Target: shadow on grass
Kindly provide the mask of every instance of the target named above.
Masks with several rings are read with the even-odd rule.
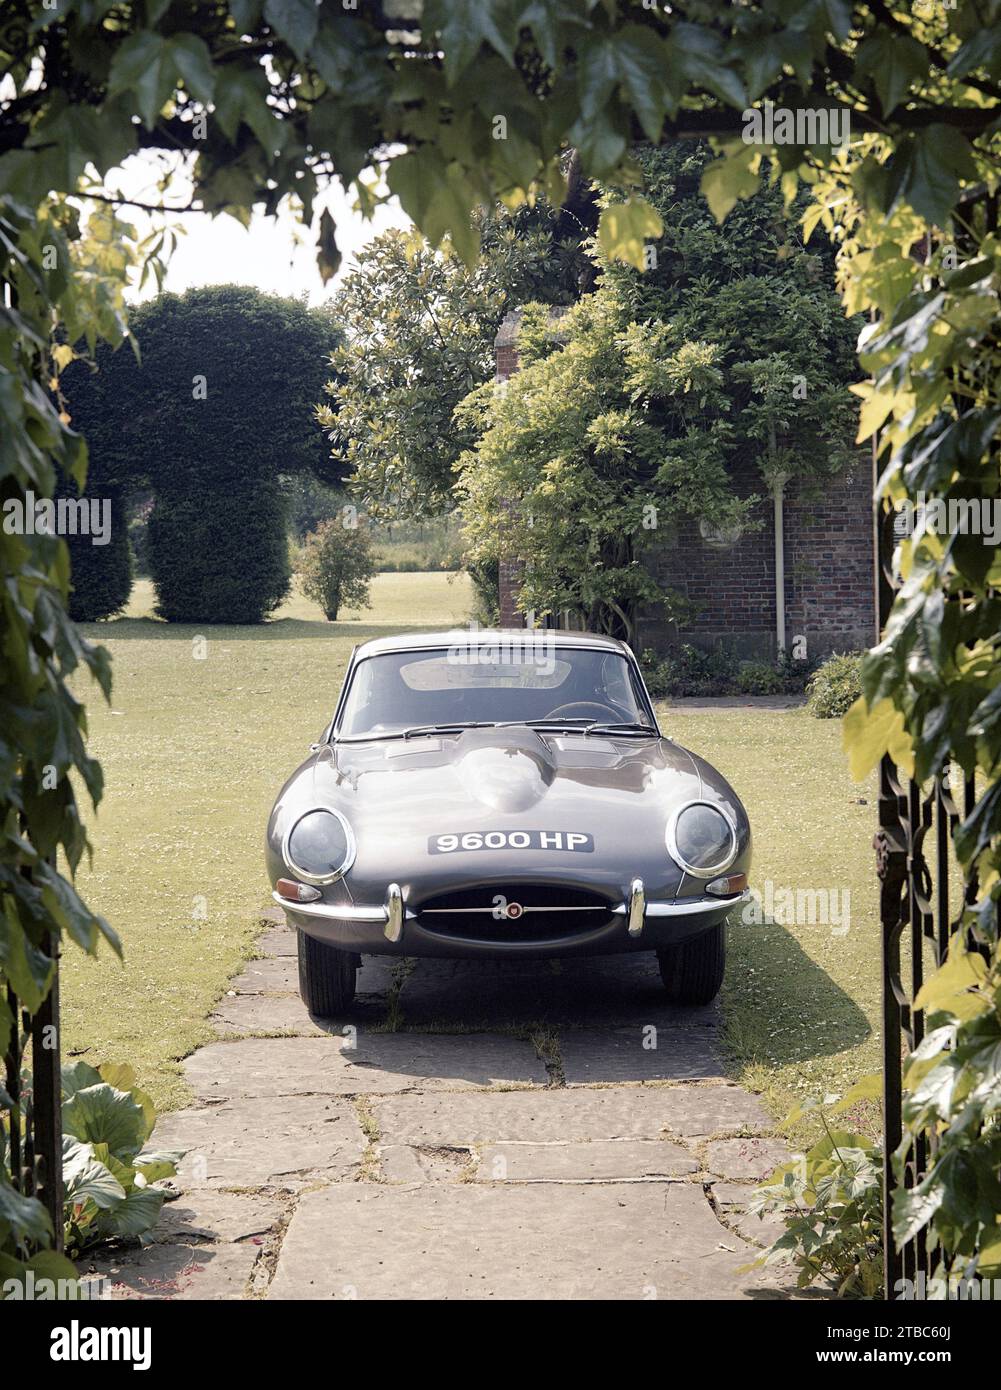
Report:
[[[401,633],[446,630],[444,625],[392,623],[330,622],[323,620],[282,619],[251,625],[169,623],[155,618],[118,618],[113,620],[78,625],[87,640],[98,643],[111,640],[158,640],[191,642],[195,636],[204,636],[216,640],[242,641],[246,640],[293,641],[312,639],[364,641],[374,638]]]
[[[731,920],[728,935],[730,957],[723,994],[727,1043],[742,1061],[783,1065],[839,1054],[865,1041],[871,1034],[870,1022],[854,1000],[805,950],[795,935],[781,923],[767,917],[760,925],[746,925]],[[879,970],[878,954],[874,950],[870,968]],[[824,931],[819,925],[807,930]]]

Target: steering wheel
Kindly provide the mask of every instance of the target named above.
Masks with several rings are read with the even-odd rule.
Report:
[[[580,701],[565,704],[551,711],[546,718],[553,719],[561,717],[576,718],[594,718],[603,722],[620,722],[623,712],[612,707],[598,702]]]

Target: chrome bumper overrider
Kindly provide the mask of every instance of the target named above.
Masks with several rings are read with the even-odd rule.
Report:
[[[400,887],[396,883],[388,885],[386,903],[378,906],[292,902],[273,891],[272,898],[279,906],[300,915],[347,922],[378,922],[384,924],[384,934],[391,943],[399,942],[405,920],[415,920],[418,914],[404,905]],[[633,938],[641,936],[645,919],[692,916],[731,908],[750,899],[749,889],[731,898],[711,897],[647,901],[642,880],[633,879],[629,899],[609,908],[610,914],[628,917],[628,934]],[[554,911],[550,907],[542,910]]]

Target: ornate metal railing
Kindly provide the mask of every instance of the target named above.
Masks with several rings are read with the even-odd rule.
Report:
[[[7,997],[15,1024],[4,1060],[5,1087],[13,1105],[3,1112],[7,1132],[9,1169],[14,1186],[24,1195],[40,1199],[50,1214],[54,1236],[52,1249],[62,1249],[62,1156],[58,954],[56,972],[49,994],[35,1015],[29,1015],[8,985]]]
[[[924,1013],[913,1005],[928,971],[943,961],[961,908],[951,899],[951,885],[957,881],[950,863],[952,833],[959,818],[970,813],[975,799],[973,777],[963,779],[963,806],[959,805],[948,781],[939,778],[928,795],[913,781],[902,776],[890,759],[884,757],[880,771],[879,828],[875,838],[882,930],[884,1161],[885,1200],[884,1223],[885,1282],[887,1298],[893,1298],[901,1278],[917,1282],[917,1275],[933,1276],[923,1232],[898,1249],[892,1234],[893,1193],[899,1181],[892,1161],[902,1139],[903,1066],[907,1055],[924,1037]],[[936,1143],[933,1132],[919,1135],[910,1150],[901,1180],[907,1188],[921,1183]],[[965,881],[963,898],[976,891],[972,882]]]

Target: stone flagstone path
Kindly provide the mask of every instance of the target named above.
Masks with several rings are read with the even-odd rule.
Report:
[[[786,1156],[755,1096],[727,1080],[721,1066],[717,1009],[681,1010],[665,1003],[653,955],[556,962],[397,962],[365,956],[351,1022],[321,1026],[310,1019],[297,994],[294,935],[275,912],[260,945],[264,954],[235,979],[212,1017],[221,1039],[190,1055],[184,1066],[195,1102],[158,1123],[156,1143],[188,1150],[177,1179],[182,1195],[167,1204],[151,1245],[92,1263],[120,1297],[319,1299],[649,1299],[778,1297],[787,1292],[781,1270],[740,1272],[775,1229],[744,1213],[749,1188]]]

